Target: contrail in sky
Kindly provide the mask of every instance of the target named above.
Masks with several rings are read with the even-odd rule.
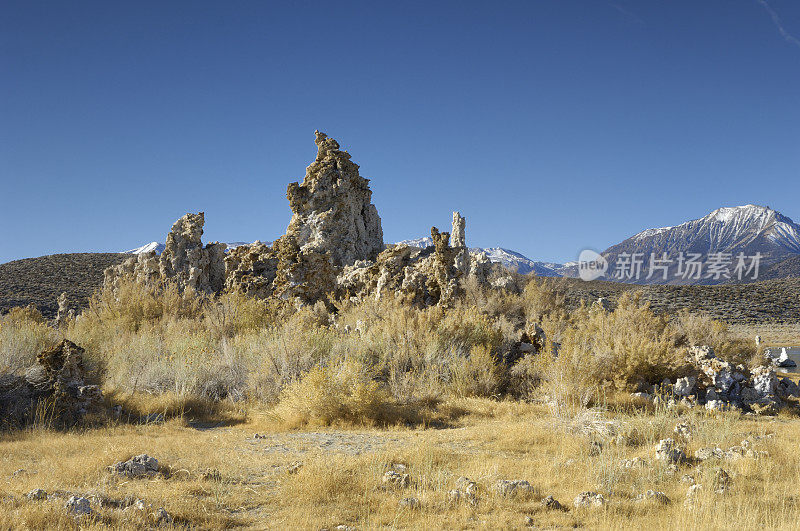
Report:
[[[800,42],[797,38],[792,35],[784,28],[779,16],[777,14],[771,7],[766,0],[758,0],[756,1],[766,9],[780,33],[786,41],[800,47]]]

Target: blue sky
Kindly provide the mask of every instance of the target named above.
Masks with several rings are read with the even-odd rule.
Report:
[[[350,152],[371,184],[387,242],[427,235],[432,224],[448,230],[452,209],[467,216],[467,244],[513,248],[536,260],[573,260],[584,247],[602,249],[646,228],[697,218],[718,207],[751,203],[766,204],[797,220],[800,214],[800,3],[794,0],[614,0],[538,0],[499,2],[43,2],[3,1],[0,40],[0,261],[60,252],[117,251],[164,238],[174,220],[189,211],[206,211],[206,241],[271,239],[283,233],[291,215],[285,195],[287,183],[301,179],[315,154],[314,129],[325,131]]]

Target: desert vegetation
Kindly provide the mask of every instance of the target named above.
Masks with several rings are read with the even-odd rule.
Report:
[[[548,280],[520,282],[503,290],[465,281],[462,296],[453,305],[417,306],[388,295],[356,301],[327,300],[304,306],[274,298],[259,300],[235,292],[205,296],[168,284],[147,286],[129,281],[96,293],[83,313],[55,327],[32,308],[16,308],[0,319],[0,366],[5,377],[24,374],[42,351],[67,339],[82,347],[88,383],[100,385],[104,400],[75,424],[56,423],[43,406],[26,426],[4,418],[0,520],[5,528],[166,526],[210,528],[230,527],[371,528],[375,527],[482,528],[566,525],[593,527],[728,527],[733,524],[777,528],[792,527],[799,513],[793,493],[800,470],[791,454],[799,439],[793,396],[780,396],[779,408],[753,413],[707,409],[676,391],[680,379],[693,373],[691,347],[706,344],[716,353],[716,361],[756,374],[764,364],[751,338],[699,313],[656,314],[636,294],[624,293],[611,310],[603,301],[570,309],[562,285]],[[143,452],[159,458],[159,470],[145,479],[115,476],[106,467]],[[63,506],[72,495],[88,499],[92,512],[78,517]],[[37,487],[47,494],[39,501],[25,496]],[[675,452],[655,451],[658,445],[675,444]]]

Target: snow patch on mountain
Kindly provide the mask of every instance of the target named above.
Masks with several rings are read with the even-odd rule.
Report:
[[[559,270],[563,267],[563,264],[535,261],[530,259],[518,252],[499,247],[483,248],[474,247],[469,249],[471,253],[485,253],[490,261],[501,264],[512,271],[516,271],[522,274],[533,273],[539,276],[560,276]],[[433,247],[433,240],[429,237],[423,237],[421,238],[405,240],[396,243],[420,248]]]
[[[165,244],[154,241],[136,248],[121,253],[126,254],[140,254],[155,251],[158,256],[165,250]],[[238,242],[230,242],[226,243],[228,250],[244,245],[249,245],[249,243],[237,241]],[[268,244],[270,242],[264,242]]]

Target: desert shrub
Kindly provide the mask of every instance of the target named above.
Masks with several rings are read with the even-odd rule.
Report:
[[[498,318],[502,317],[520,326],[524,323],[525,316],[523,299],[517,294],[504,290],[497,290],[480,283],[474,276],[468,276],[462,282],[464,296],[460,304],[478,309],[483,313],[493,318]]]
[[[239,292],[221,294],[217,299],[206,300],[204,311],[205,320],[208,327],[221,337],[230,337],[270,327],[281,321],[285,320],[294,310],[286,300],[274,299],[263,300],[250,297]]]
[[[468,356],[461,357],[453,362],[450,369],[451,376],[450,381],[450,390],[456,397],[489,397],[495,395],[501,384],[501,376],[497,361],[490,348],[485,345],[476,345],[471,348]]]
[[[115,291],[105,286],[89,300],[89,307],[82,315],[83,325],[88,327],[105,326],[113,322],[126,331],[137,331],[143,324],[166,319],[197,319],[202,317],[203,297],[189,290],[180,291],[175,283],[167,283],[163,285],[146,285],[121,279]]]
[[[17,373],[36,362],[37,355],[45,349],[53,345],[61,338],[58,331],[47,325],[41,314],[33,306],[24,308],[14,308],[7,314],[0,317],[0,374],[9,373]]]
[[[438,346],[441,351],[451,351],[467,353],[477,346],[484,347],[494,352],[503,342],[503,333],[489,317],[483,314],[474,307],[459,307],[446,312],[442,310],[443,314],[436,328],[436,333],[438,337]]]
[[[566,296],[564,290],[560,289],[556,281],[534,277],[527,284],[524,289],[522,296],[522,300],[524,307],[525,316],[529,321],[540,322],[549,317],[554,317],[562,320],[566,319],[566,308],[565,304]]]
[[[375,378],[374,370],[363,364],[347,358],[328,365],[314,367],[299,380],[285,387],[281,393],[279,402],[273,412],[285,424],[292,427],[311,424],[316,425],[329,425],[339,423],[367,424],[388,423],[397,420],[398,407],[386,391]]]
[[[574,378],[596,387],[609,382],[620,389],[631,389],[645,382],[654,383],[661,381],[665,377],[674,377],[685,365],[685,351],[676,346],[673,333],[665,317],[654,315],[647,304],[641,304],[638,297],[626,293],[621,296],[614,311],[608,312],[600,308],[580,307],[573,316],[571,325],[564,332],[558,359],[554,362],[558,370],[557,375]]]
[[[242,359],[246,360],[250,369],[248,389],[254,398],[267,403],[274,403],[287,385],[295,381],[314,367],[325,362],[331,357],[336,340],[336,334],[327,328],[302,326],[308,317],[304,312],[299,312],[281,324],[254,334],[234,337],[230,342],[231,347]]]

